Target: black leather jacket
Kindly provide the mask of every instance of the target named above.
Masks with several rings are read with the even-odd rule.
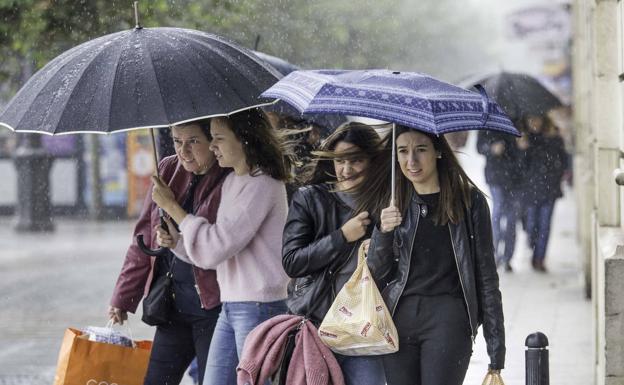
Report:
[[[301,188],[293,195],[283,236],[282,263],[286,272],[292,279],[289,284],[287,304],[292,313],[306,316],[317,324],[322,320],[332,303],[337,293],[351,276],[357,265],[357,249],[359,241],[348,243],[339,228],[353,216],[352,210],[333,193],[327,185],[313,185]]]
[[[468,313],[473,340],[476,336],[478,327],[482,324],[491,368],[500,369],[504,367],[505,349],[504,322],[501,295],[499,288],[499,281],[495,263],[489,207],[484,196],[475,189],[472,193],[472,206],[467,212],[471,221],[466,218],[458,224],[448,224],[462,289]],[[407,282],[409,272],[413,243],[418,223],[420,208],[424,202],[414,193],[411,204],[403,218],[403,223],[392,232],[382,234],[377,228],[373,232],[367,262],[372,273],[382,290],[382,295],[393,315]]]

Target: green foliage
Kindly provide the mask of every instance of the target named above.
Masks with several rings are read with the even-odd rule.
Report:
[[[492,33],[492,27],[484,19],[487,12],[467,6],[459,9],[458,5],[466,2],[455,0],[254,0],[142,0],[140,4],[141,23],[144,27],[171,26],[191,28],[224,35],[246,47],[253,48],[257,36],[261,37],[258,50],[274,55],[306,68],[388,68],[428,72],[444,78],[456,79],[463,61],[474,67],[479,67],[491,54],[491,48],[479,42],[482,36]],[[123,0],[0,0],[0,105],[10,97],[31,73],[65,50],[92,38],[134,27],[134,16],[132,1]]]

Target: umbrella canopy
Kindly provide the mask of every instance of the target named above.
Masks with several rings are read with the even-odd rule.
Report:
[[[490,96],[499,104],[512,119],[517,119],[523,116],[532,115],[540,116],[546,114],[549,110],[560,107],[563,105],[557,96],[556,96],[545,87],[535,78],[527,74],[519,73],[502,72],[493,75],[477,77],[465,80],[459,84],[468,88],[477,84],[482,85]]]
[[[268,112],[273,112],[282,115],[288,116],[296,120],[315,124],[321,128],[322,132],[322,136],[328,135],[329,131],[334,129],[347,121],[346,116],[341,115],[319,114],[303,114],[299,111],[287,103],[279,101],[276,103],[262,108]],[[258,51],[253,51],[257,56],[269,64],[279,72],[285,76],[294,71],[300,70],[300,67],[278,57],[274,56]]]
[[[399,124],[436,135],[460,131],[486,129],[521,136],[499,105],[490,99],[483,88],[479,87],[479,93],[475,93],[439,80],[424,74],[383,70],[344,71],[336,70],[319,70],[317,71],[296,71],[289,74],[266,91],[260,96],[278,98],[290,104],[303,113],[323,113],[353,115],[393,122],[392,139],[391,203],[394,204],[396,171],[395,125]]]
[[[261,96],[271,98],[278,98],[288,103],[303,113],[325,113],[362,116],[404,125],[419,130],[437,135],[456,131],[488,129],[520,136],[518,132],[504,112],[483,90],[478,94],[420,73],[396,72],[385,70],[343,71],[335,70],[293,71],[264,92]]]
[[[219,36],[194,30],[177,28],[138,28],[111,34],[89,41],[67,51],[51,61],[33,76],[9,103],[0,117],[0,124],[15,131],[60,134],[76,132],[92,132],[105,133],[140,128],[164,127],[204,118],[226,115],[255,106],[265,105],[256,97],[282,76],[251,52]]]

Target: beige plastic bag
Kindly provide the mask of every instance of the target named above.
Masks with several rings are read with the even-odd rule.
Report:
[[[390,313],[372,277],[365,260],[364,245],[358,249],[358,264],[353,274],[337,295],[318,330],[319,336],[324,343],[333,351],[340,354],[353,356],[366,355],[378,355],[396,352],[399,348],[398,335]]]
[[[499,371],[488,370],[488,372],[485,377],[483,382],[482,385],[505,385]]]

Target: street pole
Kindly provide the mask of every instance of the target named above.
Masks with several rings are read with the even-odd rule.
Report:
[[[50,196],[50,171],[53,159],[42,147],[40,134],[19,134],[20,141],[12,157],[14,162],[18,179],[17,184],[18,199],[15,211],[15,222],[14,229],[19,232],[54,231],[54,226],[52,219],[52,208]],[[24,83],[31,77],[34,71],[34,64],[31,55],[27,54],[22,60],[22,78]]]
[[[50,170],[54,159],[41,147],[41,134],[22,134],[20,143],[13,156],[18,178],[17,183],[18,202],[16,208],[16,216],[14,229],[19,232],[29,232],[54,231],[54,226],[52,219],[52,208],[50,196]]]

